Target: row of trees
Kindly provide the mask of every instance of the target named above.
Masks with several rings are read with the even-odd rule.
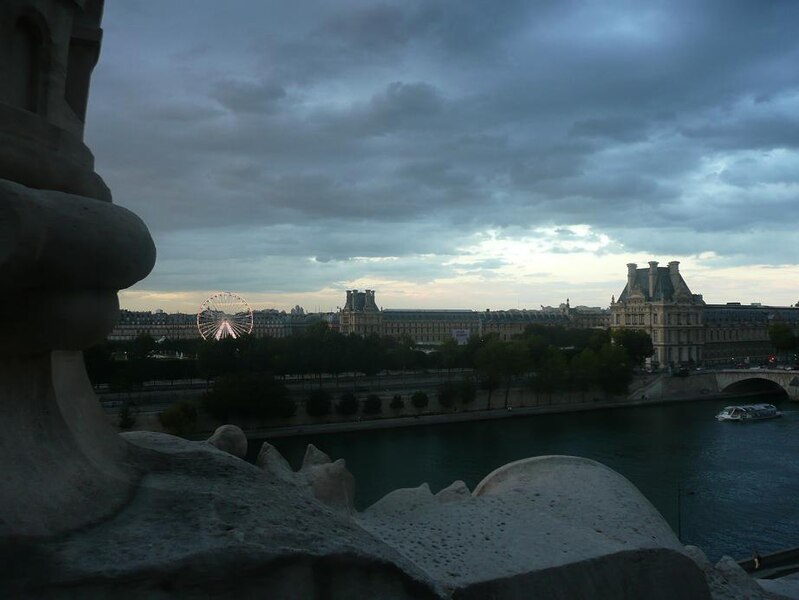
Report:
[[[466,345],[458,346],[454,340],[448,340],[433,352],[421,352],[410,338],[344,336],[321,323],[301,335],[285,338],[229,338],[218,341],[166,341],[158,345],[150,336],[144,335],[131,342],[109,342],[86,351],[87,368],[93,383],[115,385],[122,389],[151,380],[173,380],[195,378],[213,379],[229,374],[268,373],[277,378],[338,376],[343,373],[371,377],[387,370],[399,372],[433,369],[474,369],[483,378],[494,384],[525,374],[533,375],[536,385],[544,390],[557,389],[563,379],[573,379],[580,385],[590,385],[617,377],[603,377],[598,371],[625,366],[628,370],[653,352],[648,334],[633,330],[608,331],[531,325],[522,335],[511,341],[502,341],[495,335],[472,337]],[[150,358],[156,349],[163,354],[169,352],[193,357],[189,360]]]
[[[307,399],[306,410],[312,416],[328,414],[334,409],[343,414],[354,414],[359,404],[352,395],[344,395],[334,404],[321,387],[322,375],[337,377],[345,372],[353,374],[353,385],[359,376],[373,377],[386,370],[401,371],[437,368],[445,378],[438,395],[439,406],[450,408],[459,400],[466,405],[474,400],[478,386],[487,390],[490,409],[496,389],[504,390],[504,405],[508,404],[509,391],[513,385],[527,385],[538,393],[550,394],[566,390],[586,391],[597,388],[612,394],[625,393],[632,377],[633,369],[652,353],[652,342],[646,333],[633,330],[616,331],[571,329],[531,325],[523,334],[509,341],[503,341],[497,336],[473,337],[463,346],[450,339],[433,352],[427,354],[417,349],[411,340],[376,336],[362,337],[341,335],[321,324],[302,335],[283,339],[246,337],[215,342],[173,342],[168,346],[158,346],[159,352],[196,353],[191,360],[163,360],[150,357],[157,344],[144,336],[126,344],[108,344],[86,352],[87,367],[93,382],[126,389],[147,380],[184,379],[197,376],[214,380],[213,390],[203,399],[203,409],[221,421],[237,415],[268,419],[289,417],[296,413],[296,405],[285,385],[286,375],[318,378],[321,388]],[[364,401],[363,412],[369,414],[380,412],[383,405],[378,397],[372,395]],[[174,408],[177,419],[192,418],[190,411]],[[474,377],[463,380],[462,369],[474,371]],[[453,382],[452,374],[455,369],[461,371]],[[413,403],[419,409],[420,395]],[[125,355],[127,360],[114,360]]]
[[[495,391],[502,388],[506,407],[510,388],[515,385],[526,385],[541,393],[598,388],[608,393],[624,393],[631,379],[633,368],[653,353],[651,341],[646,333],[630,330],[617,331],[575,330],[558,327],[530,326],[523,335],[504,342],[495,335],[472,339],[464,346],[449,340],[429,355],[419,351],[407,340],[398,341],[391,338],[346,336],[321,328],[309,331],[306,335],[288,339],[252,338],[198,344],[195,367],[205,377],[214,377],[213,389],[204,395],[201,405],[204,411],[219,421],[228,421],[236,417],[261,419],[290,418],[297,412],[297,405],[285,384],[285,375],[337,376],[347,369],[372,377],[385,369],[438,368],[443,374],[437,393],[438,406],[448,410],[460,403],[465,406],[475,401],[478,387],[488,390],[488,409]],[[313,418],[331,414],[354,415],[360,410],[365,415],[382,413],[385,400],[372,393],[360,402],[353,392],[345,391],[335,397],[321,386],[306,397],[304,411]],[[165,427],[178,432],[197,418],[196,408],[181,402],[161,414]],[[418,412],[424,410],[430,402],[427,394],[420,391],[410,396],[409,401]],[[405,408],[405,399],[395,395],[388,406],[395,411]],[[129,360],[146,363],[152,360],[140,353]],[[463,369],[472,369],[475,376],[463,377]],[[137,340],[138,348],[147,348],[143,340]]]

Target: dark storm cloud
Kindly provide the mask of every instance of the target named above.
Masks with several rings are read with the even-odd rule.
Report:
[[[212,98],[217,100],[220,104],[232,112],[258,113],[279,109],[279,101],[287,95],[284,88],[274,82],[264,81],[257,82],[233,80],[225,80],[215,84],[210,94]]]
[[[140,214],[160,239],[162,260],[178,260],[179,246],[169,240],[188,240],[193,232],[216,231],[217,252],[232,259],[244,241],[260,256],[308,258],[308,270],[336,265],[336,277],[357,272],[350,258],[458,254],[476,233],[498,228],[523,236],[535,227],[583,224],[612,236],[629,251],[645,253],[712,252],[784,262],[778,246],[795,222],[796,151],[799,140],[799,4],[792,2],[501,2],[309,2],[297,3],[185,0],[162,3],[130,0],[107,5],[103,54],[95,76],[87,136],[117,201]],[[749,247],[763,239],[749,234],[735,247],[722,238],[752,229],[775,232],[771,249]],[[255,247],[244,230],[274,237],[275,242]]]

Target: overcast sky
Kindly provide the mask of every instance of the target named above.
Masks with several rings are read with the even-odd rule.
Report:
[[[530,308],[562,302],[605,306],[624,286],[627,262],[679,260],[688,286],[711,302],[735,301],[792,304],[799,300],[799,2],[601,1],[502,2],[401,0],[396,2],[219,0],[110,0],[105,6],[103,50],[93,80],[86,137],[116,201],[143,217],[159,248],[154,273],[121,296],[123,307],[191,311],[214,290],[239,291],[256,308],[302,306],[331,311],[343,303],[346,288],[373,288],[382,307]]]

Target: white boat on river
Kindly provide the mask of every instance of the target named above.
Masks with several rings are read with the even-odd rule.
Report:
[[[779,417],[783,414],[772,404],[753,404],[751,405],[746,405],[730,406],[726,407],[716,415],[716,419],[720,421],[727,421],[744,422],[768,419]]]

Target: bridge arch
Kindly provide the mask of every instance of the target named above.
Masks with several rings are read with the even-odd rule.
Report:
[[[773,380],[764,377],[752,376],[732,382],[719,390],[724,393],[735,394],[752,394],[757,393],[778,395],[783,396],[787,399],[789,396],[789,391],[779,383]]]

